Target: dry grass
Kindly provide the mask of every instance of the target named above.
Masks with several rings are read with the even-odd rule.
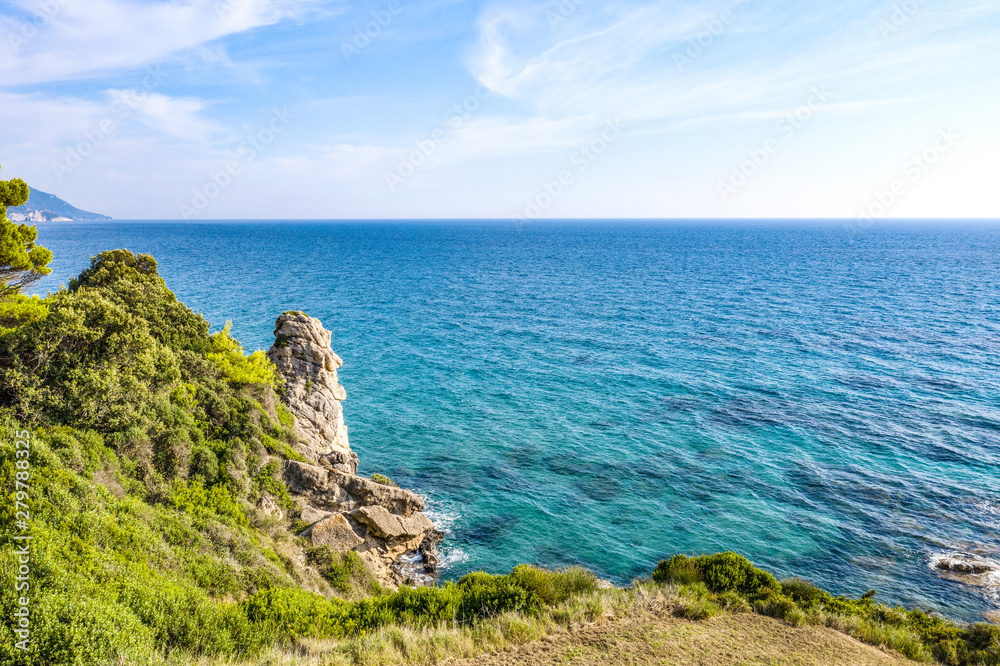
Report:
[[[914,636],[888,635],[896,631],[825,613],[801,613],[784,621],[753,614],[749,605],[735,594],[731,599],[722,595],[712,603],[691,589],[636,581],[630,588],[600,590],[571,598],[532,618],[509,613],[469,626],[443,625],[431,628],[391,626],[361,637],[338,640],[303,639],[275,648],[251,660],[179,657],[159,659],[148,666],[385,666],[440,664],[495,666],[503,664],[593,664],[603,666],[622,664],[852,664],[871,666],[900,665],[913,662],[859,642],[844,634],[852,635],[871,644],[895,648],[916,640]],[[711,611],[705,615],[706,602],[711,604]]]

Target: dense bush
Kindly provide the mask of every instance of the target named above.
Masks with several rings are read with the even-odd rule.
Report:
[[[726,552],[710,555],[703,555],[691,558],[684,555],[676,555],[669,560],[661,561],[657,566],[653,574],[654,581],[682,584],[702,582],[713,592],[720,593],[728,591],[734,591],[750,596],[758,596],[781,592],[781,585],[773,575],[755,567],[744,557],[732,552]]]
[[[321,546],[306,549],[306,560],[316,568],[332,587],[347,597],[367,596],[378,589],[377,583],[358,554],[353,551],[341,554],[334,551],[328,546]]]
[[[757,612],[797,625],[810,620],[845,629],[861,640],[894,649],[908,657],[919,660],[934,659],[949,666],[1000,666],[1000,627],[981,623],[963,626],[916,609],[893,608],[874,602],[875,590],[869,591],[857,599],[831,595],[809,582],[799,579],[788,579],[780,583],[770,574],[755,567],[746,558],[731,552],[693,557],[678,555],[658,563],[652,577],[655,582],[680,585],[682,602],[678,609],[679,614],[692,620],[710,616],[716,606],[731,608],[741,605],[732,596],[738,595]]]
[[[152,257],[119,250],[99,254],[68,288],[25,304],[34,314],[0,330],[0,493],[14,493],[14,453],[8,432],[28,428],[36,433],[32,458],[31,528],[36,550],[32,560],[35,663],[101,663],[176,650],[197,654],[238,654],[258,649],[261,635],[236,601],[258,590],[298,585],[294,569],[275,553],[271,536],[254,528],[254,507],[265,492],[287,507],[291,502],[286,488],[276,479],[277,463],[268,456],[287,457],[296,438],[290,413],[277,410],[275,369],[260,352],[246,357],[227,329],[210,336],[208,321],[179,302],[161,280]],[[0,511],[0,587],[0,638],[12,631],[14,570],[10,566],[14,517],[6,501]],[[0,652],[1,663],[27,663],[21,653]],[[14,644],[4,638],[2,651]]]
[[[512,611],[528,615],[535,615],[546,605],[534,591],[523,586],[547,577],[549,589],[576,589],[581,578],[577,573],[542,572],[534,568],[528,575],[528,567],[518,567],[512,574],[501,576],[479,573],[468,574],[457,583],[449,583],[442,587],[403,588],[393,593],[384,593],[350,602],[328,598],[298,590],[283,590],[273,589],[262,591],[243,602],[242,607],[250,621],[261,626],[271,636],[287,640],[303,637],[341,637],[365,634],[383,626],[402,624],[417,627],[428,627],[443,624],[467,624]],[[562,582],[555,582],[561,577],[572,579]]]

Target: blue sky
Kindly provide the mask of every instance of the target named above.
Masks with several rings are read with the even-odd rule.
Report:
[[[670,2],[566,0],[545,3],[382,0],[359,2],[311,0],[0,0],[0,178],[20,177],[83,208],[123,218],[262,218],[871,217],[1000,217],[1000,5],[994,0],[785,1],[741,0]]]

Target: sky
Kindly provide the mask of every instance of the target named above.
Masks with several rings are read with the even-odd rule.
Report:
[[[84,209],[124,219],[611,218],[1000,218],[1000,5],[996,0],[844,0],[551,1],[372,0],[0,0],[0,178],[19,177]]]

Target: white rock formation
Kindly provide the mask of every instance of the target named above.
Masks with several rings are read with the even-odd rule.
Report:
[[[356,551],[383,585],[394,587],[408,579],[420,583],[429,582],[436,570],[435,546],[443,536],[424,513],[424,500],[412,492],[356,475],[359,457],[350,449],[341,401],[347,396],[335,373],[343,362],[330,348],[331,332],[323,328],[319,321],[299,312],[286,312],[277,319],[274,343],[267,355],[286,379],[284,401],[294,417],[301,442],[297,448],[307,454],[316,464],[287,460],[283,470],[284,481],[299,504],[301,520],[311,524],[303,533],[316,546],[325,546],[339,553]]]

